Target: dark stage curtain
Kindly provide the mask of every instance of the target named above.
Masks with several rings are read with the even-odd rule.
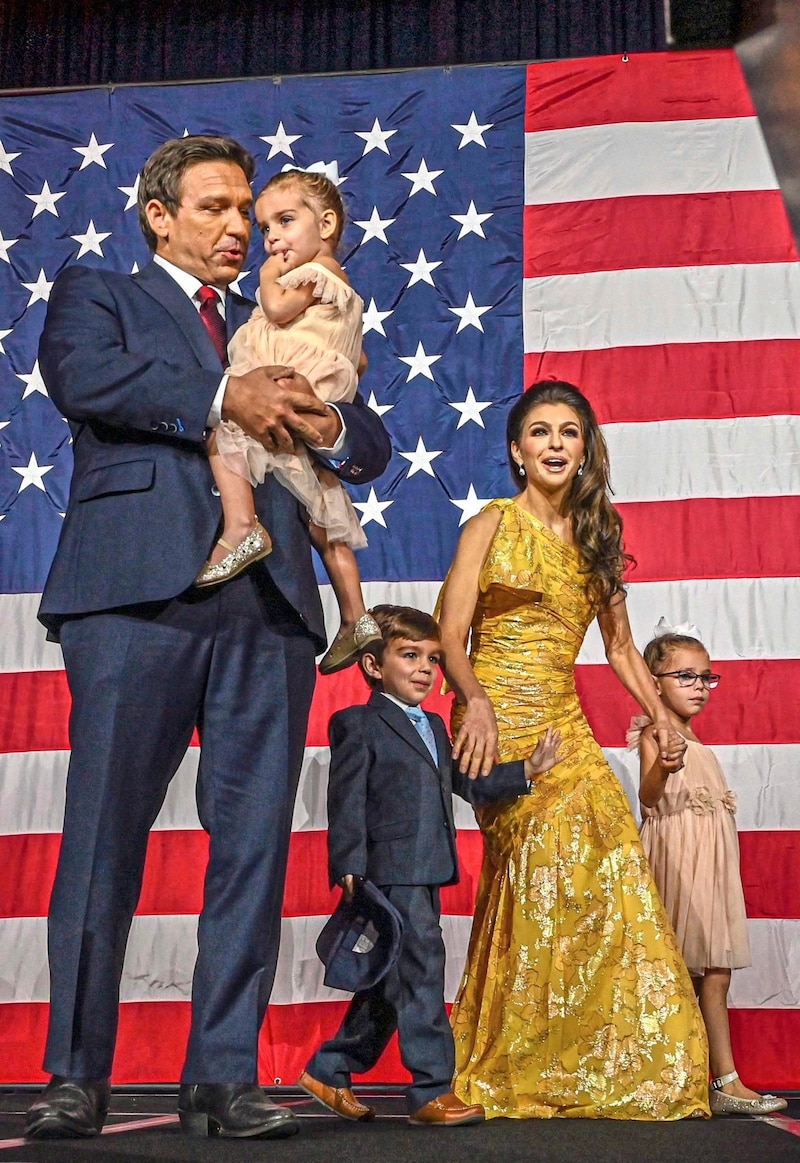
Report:
[[[0,0],[0,88],[7,89],[344,71],[558,58],[664,49],[664,0],[465,0],[281,0],[272,3],[249,0],[181,0]]]

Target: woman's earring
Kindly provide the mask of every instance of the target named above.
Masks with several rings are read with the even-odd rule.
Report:
[[[525,469],[522,463],[518,463],[518,472],[521,477],[525,477]]]
[[[582,476],[584,470],[585,460],[580,462],[577,472],[577,476]]]

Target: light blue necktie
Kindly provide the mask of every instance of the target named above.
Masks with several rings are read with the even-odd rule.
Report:
[[[435,763],[438,765],[438,752],[433,731],[427,716],[421,707],[413,707],[409,706],[404,709],[406,714],[413,724],[429,751]]]

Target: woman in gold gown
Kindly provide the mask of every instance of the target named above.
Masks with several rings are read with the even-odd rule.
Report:
[[[508,429],[510,463],[523,491],[514,499],[493,501],[465,527],[440,603],[445,674],[457,697],[453,717],[454,752],[463,770],[479,778],[495,762],[524,758],[549,726],[562,732],[562,762],[534,781],[529,796],[483,809],[478,818],[484,839],[484,858],[465,973],[452,1013],[457,1062],[454,1090],[464,1102],[484,1104],[487,1117],[604,1117],[626,1119],[675,1119],[708,1113],[707,1043],[692,985],[653,882],[628,802],[582,714],[575,687],[574,664],[588,625],[597,616],[611,668],[656,725],[663,763],[678,771],[686,744],[670,727],[649,674],[632,641],[621,578],[625,563],[619,518],[609,500],[606,446],[589,403],[573,385],[545,381],[530,388],[510,412]]]

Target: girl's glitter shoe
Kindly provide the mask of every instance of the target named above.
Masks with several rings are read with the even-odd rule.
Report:
[[[371,614],[367,613],[360,617],[350,629],[341,629],[337,634],[331,646],[319,664],[319,670],[322,675],[332,674],[353,664],[361,653],[369,644],[382,638],[380,628]]]
[[[738,1072],[734,1071],[728,1074],[712,1080],[709,1092],[709,1106],[712,1114],[765,1115],[784,1110],[787,1106],[787,1101],[770,1094],[765,1094],[756,1099],[749,1099],[727,1094],[722,1091],[722,1087],[738,1078]]]
[[[239,545],[234,547],[220,538],[217,543],[230,551],[222,560],[216,563],[206,562],[195,579],[194,585],[200,588],[222,583],[236,576],[252,564],[268,555],[272,550],[272,539],[256,517],[253,529]]]

